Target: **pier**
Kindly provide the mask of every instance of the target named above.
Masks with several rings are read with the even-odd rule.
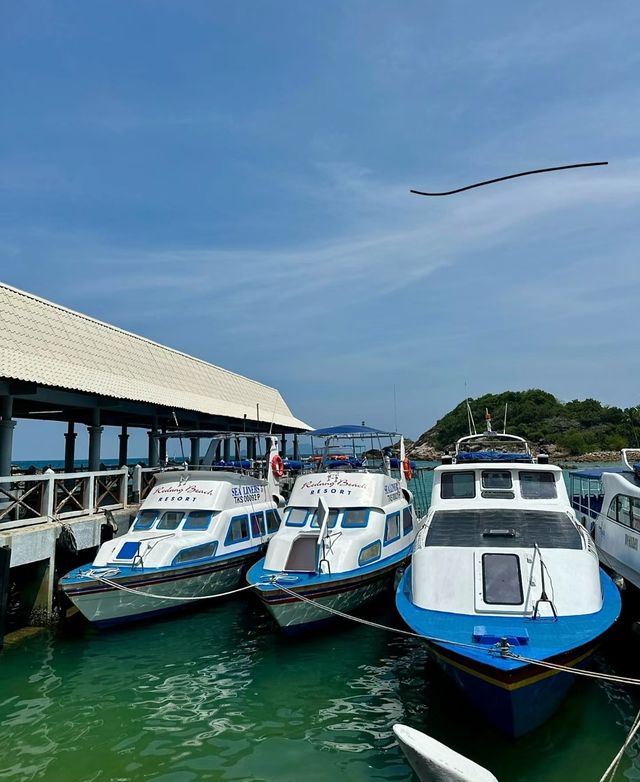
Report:
[[[123,533],[128,527],[152,473],[167,462],[167,438],[178,429],[190,429],[184,460],[195,466],[204,458],[229,461],[240,456],[240,445],[227,437],[212,442],[204,455],[200,450],[206,431],[242,432],[242,449],[249,460],[258,456],[256,438],[270,431],[279,438],[283,455],[297,455],[297,435],[310,427],[294,416],[278,390],[9,286],[0,283],[0,512],[0,639],[13,603],[19,603],[23,622],[45,622],[52,616],[57,579],[72,558],[90,559],[92,551],[107,537]],[[64,455],[64,472],[24,475],[12,468],[14,433],[21,419],[62,422],[65,430],[59,453]],[[148,432],[148,450],[145,464],[128,469],[128,439],[134,428]],[[117,427],[119,440],[118,469],[107,470],[102,463],[102,435],[105,427]],[[77,433],[83,426],[88,431],[87,471],[75,471]]]

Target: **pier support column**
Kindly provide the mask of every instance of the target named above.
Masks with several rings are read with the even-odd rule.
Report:
[[[294,434],[293,439],[293,459],[297,461],[298,460],[300,459],[299,445],[298,436],[297,434]]]
[[[12,420],[13,398],[10,396],[3,396],[1,402],[0,439],[0,476],[9,476],[11,472],[12,451],[13,431],[17,422]]]
[[[223,458],[225,462],[229,462],[231,459],[231,440],[226,438],[223,442]]]
[[[148,467],[157,467],[159,462],[158,443],[158,431],[157,424],[154,424],[148,434],[149,439],[148,456]]]
[[[67,431],[64,435],[65,440],[64,463],[64,472],[69,473],[74,472],[75,464],[75,446],[77,434],[74,430],[74,421],[70,420],[68,423],[68,427]]]
[[[286,433],[283,432],[281,435],[281,449],[280,453],[282,458],[285,459],[287,458],[287,446]]]
[[[190,466],[198,466],[200,462],[200,453],[199,455],[200,443],[199,438],[193,436],[190,440],[191,447],[190,462]]]
[[[247,459],[254,460],[256,457],[256,442],[254,437],[247,437],[246,444],[247,455]]]
[[[128,459],[128,441],[129,437],[126,424],[121,427],[121,432],[118,436],[119,440],[119,456],[118,465],[121,467],[126,466]]]
[[[104,428],[100,424],[100,410],[96,408],[92,412],[92,425],[88,427],[89,439],[88,471],[98,471],[100,468],[101,435]]]
[[[0,648],[2,647],[5,633],[7,608],[8,604],[9,584],[10,571],[11,549],[7,546],[0,546]]]
[[[159,439],[159,458],[160,464],[165,464],[167,460],[167,439],[164,437]],[[163,424],[162,429],[162,434],[166,434],[166,426],[167,425]]]
[[[241,456],[240,437],[236,437],[234,440],[235,460],[240,462]]]

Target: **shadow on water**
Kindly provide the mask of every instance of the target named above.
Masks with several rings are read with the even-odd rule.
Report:
[[[640,703],[630,688],[580,681],[554,719],[530,735],[511,743],[486,726],[438,668],[420,641],[341,621],[317,633],[293,638],[283,636],[250,596],[180,616],[102,633],[81,622],[60,631],[28,638],[3,652],[0,661],[0,779],[81,782],[128,780],[183,782],[208,779],[323,782],[414,779],[395,743],[390,726],[399,721],[425,731],[492,770],[502,782],[597,781],[622,742]],[[637,677],[640,641],[629,630],[630,619],[640,616],[638,606],[628,599],[623,621],[592,666]],[[366,617],[401,627],[390,600],[370,608]],[[635,757],[625,757],[616,779],[640,779]]]

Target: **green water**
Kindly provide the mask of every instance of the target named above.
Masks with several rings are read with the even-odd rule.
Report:
[[[597,782],[625,737],[640,704],[640,694],[620,686],[580,680],[554,718],[532,734],[512,743],[486,726],[429,657],[421,641],[353,624],[337,624],[318,634],[293,639],[282,636],[252,594],[245,594],[194,612],[125,629],[101,633],[82,621],[11,644],[0,654],[0,781],[46,780],[66,782],[257,780],[268,782],[329,782],[379,780],[410,781],[414,778],[394,740],[391,726],[399,721],[425,731],[490,769],[501,782]],[[591,666],[599,670],[640,677],[640,640],[630,632],[630,623],[640,616],[640,602],[626,598],[625,615]],[[615,780],[640,780],[640,763],[634,747],[622,762]],[[382,623],[399,625],[390,594],[367,613]]]
[[[0,780],[46,780],[72,782],[100,780],[153,780],[157,782],[190,782],[197,780],[246,780],[323,782],[414,779],[393,739],[391,727],[398,720],[428,732],[490,768],[502,782],[523,781],[597,780],[622,742],[639,705],[623,687],[579,682],[556,717],[536,732],[516,742],[507,741],[485,726],[433,663],[420,642],[357,625],[336,625],[319,635],[290,639],[279,634],[258,603],[247,596],[192,613],[117,631],[100,632],[81,623],[54,634],[44,632],[5,649],[0,660]],[[617,631],[594,665],[600,669],[637,673],[637,649],[627,632]],[[616,779],[640,779],[640,764],[626,756]],[[372,607],[372,615],[385,622],[396,621],[390,605]]]

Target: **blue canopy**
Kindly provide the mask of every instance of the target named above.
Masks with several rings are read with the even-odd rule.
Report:
[[[305,435],[322,437],[341,436],[372,436],[376,435],[395,436],[395,432],[389,432],[365,426],[349,425],[341,425],[332,427],[325,428],[304,432]]]
[[[569,474],[573,476],[590,479],[600,479],[603,473],[620,473],[624,472],[624,468],[618,467],[607,467],[605,468],[595,468],[576,470],[572,470]]]

